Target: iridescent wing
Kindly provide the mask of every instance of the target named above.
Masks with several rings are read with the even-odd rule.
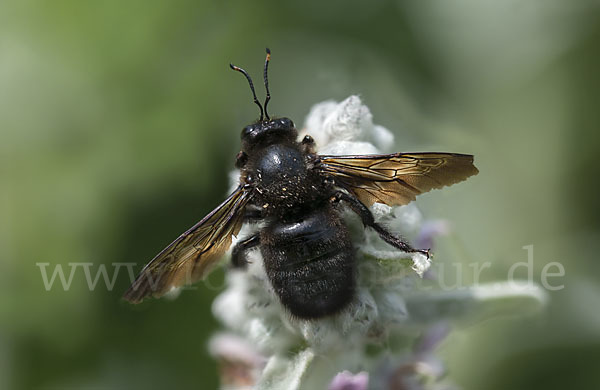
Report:
[[[174,287],[192,283],[202,278],[231,246],[233,235],[237,235],[242,225],[243,211],[250,197],[250,192],[240,185],[225,201],[199,222],[181,235],[147,264],[122,298],[132,303],[138,303],[148,296],[160,297]]]
[[[352,192],[365,204],[369,206],[376,202],[393,206],[406,204],[415,199],[417,195],[462,181],[469,177],[478,173],[478,169],[473,165],[473,156],[469,155],[446,153],[399,153],[386,155],[375,155],[319,156],[320,163],[315,167],[325,174],[333,175],[336,183]]]

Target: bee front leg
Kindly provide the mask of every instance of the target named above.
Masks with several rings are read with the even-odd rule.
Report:
[[[365,227],[370,227],[375,230],[384,241],[393,246],[407,253],[413,253],[417,252],[426,255],[428,259],[430,256],[430,249],[416,249],[406,242],[402,240],[402,238],[390,232],[384,227],[376,222],[373,215],[369,209],[357,198],[353,194],[342,191],[338,191],[333,195],[332,200],[337,201],[345,201],[351,209],[360,217]]]
[[[258,233],[257,233],[239,242],[233,247],[231,257],[232,266],[235,268],[244,268],[247,266],[248,262],[246,254],[247,251],[259,245],[260,243],[260,237]]]
[[[315,153],[315,142],[311,135],[305,135],[302,140],[301,143],[301,147],[302,151],[306,154],[310,154]]]

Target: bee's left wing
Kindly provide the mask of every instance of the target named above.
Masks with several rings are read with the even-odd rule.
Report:
[[[243,222],[243,211],[250,197],[250,191],[240,185],[225,201],[199,222],[181,235],[147,264],[122,298],[132,303],[138,303],[148,296],[160,297],[174,287],[192,283],[202,278],[230,246],[232,242],[232,236],[238,234]]]
[[[386,155],[349,155],[343,156],[325,155],[319,156],[319,162],[315,168],[326,174],[332,175],[337,184],[352,192],[365,204],[369,206],[376,202],[393,206],[406,204],[415,199],[417,195],[462,181],[469,177],[478,173],[478,169],[473,165],[473,155],[445,153],[398,153]]]

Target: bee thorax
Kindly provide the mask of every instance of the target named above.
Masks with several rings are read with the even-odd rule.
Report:
[[[308,202],[313,202],[320,195],[313,189],[317,181],[316,175],[307,168],[305,156],[299,149],[297,145],[272,144],[256,152],[253,160],[248,168],[254,172],[256,190],[259,204],[271,204],[278,207],[269,208],[284,214],[292,212]]]

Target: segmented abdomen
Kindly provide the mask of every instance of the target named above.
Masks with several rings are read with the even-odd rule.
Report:
[[[336,212],[327,205],[289,223],[273,222],[263,229],[261,236],[261,249],[267,274],[283,305],[287,307],[293,315],[303,318],[316,318],[334,314],[344,308],[353,299],[355,286],[355,271],[354,250],[348,236],[347,230],[343,222]]]

